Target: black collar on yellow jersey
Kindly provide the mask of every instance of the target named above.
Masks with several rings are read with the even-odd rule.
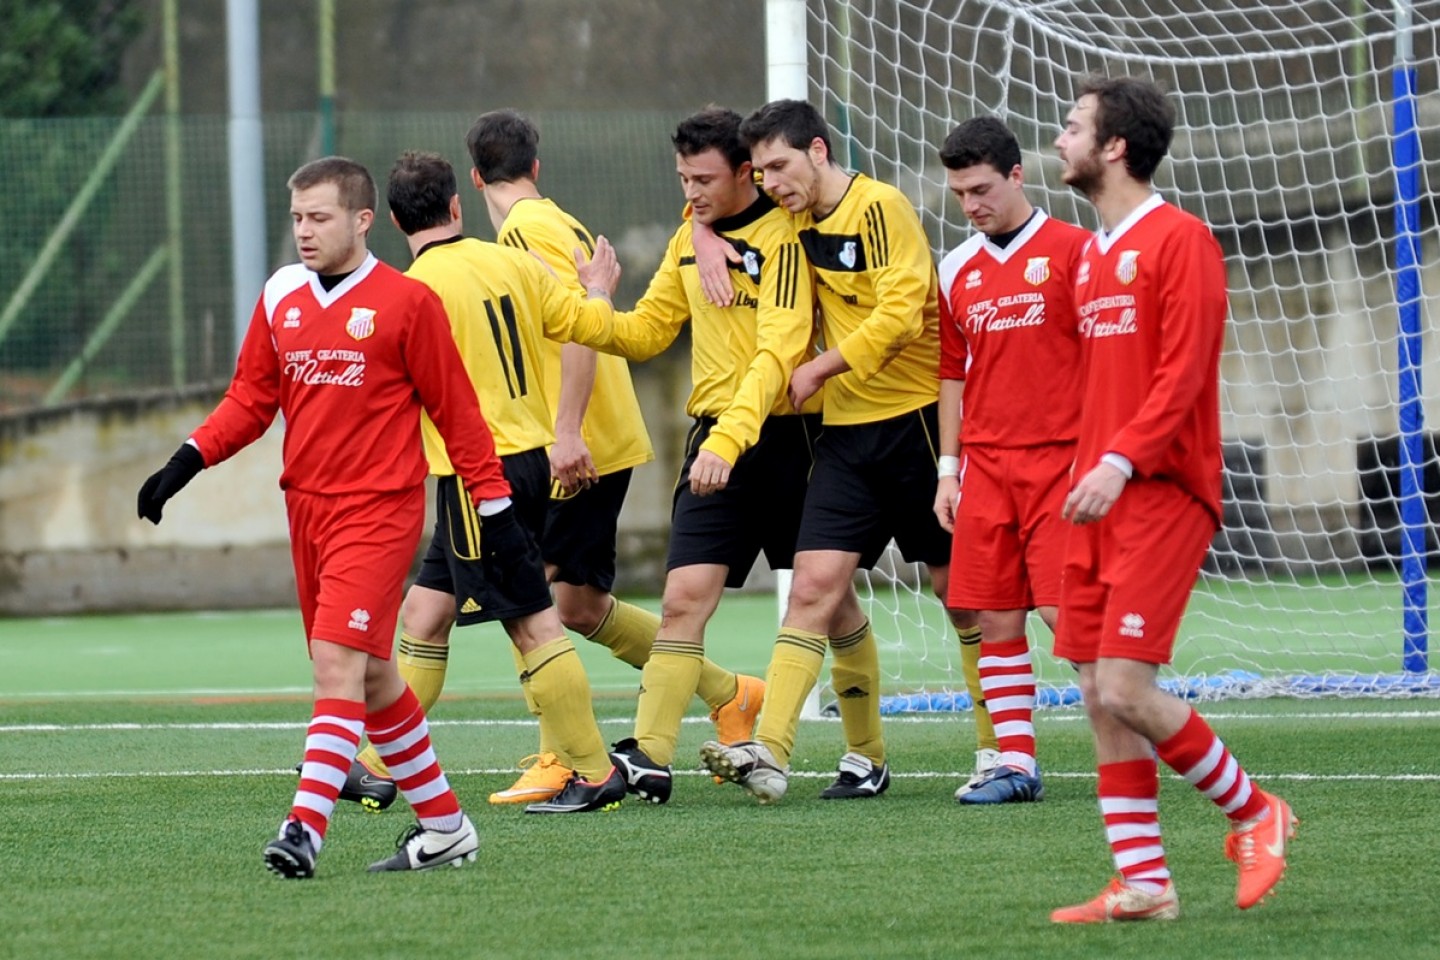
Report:
[[[425,244],[416,252],[415,259],[417,259],[427,251],[433,248],[458,242],[467,238],[462,235],[458,234],[453,236],[432,241]]]
[[[760,192],[755,202],[739,213],[713,221],[711,227],[717,234],[740,229],[759,219],[775,207],[774,201],[764,192]]]

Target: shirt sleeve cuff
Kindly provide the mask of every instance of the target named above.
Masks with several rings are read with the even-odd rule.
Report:
[[[1128,479],[1133,477],[1134,470],[1133,465],[1129,459],[1121,454],[1112,451],[1102,455],[1101,462],[1111,465],[1121,472]]]

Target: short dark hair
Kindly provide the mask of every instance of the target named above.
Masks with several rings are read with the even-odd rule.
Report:
[[[740,136],[747,148],[779,138],[792,148],[807,150],[814,139],[820,138],[826,147],[827,158],[833,160],[829,126],[816,108],[806,101],[783,99],[765,104],[744,120],[740,128]]]
[[[377,190],[373,179],[367,168],[358,162],[345,157],[330,156],[308,162],[296,170],[287,180],[287,188],[293,191],[306,189],[326,183],[337,185],[338,199],[342,207],[351,212],[366,210],[374,211],[377,206]]]
[[[1148,79],[1124,76],[1113,78],[1093,75],[1082,83],[1077,98],[1093,95],[1096,99],[1095,122],[1096,147],[1100,147],[1117,137],[1126,140],[1126,170],[1136,179],[1148,182],[1167,153],[1172,140],[1175,121],[1175,108],[1160,87]]]
[[[1022,154],[1017,138],[1007,125],[997,118],[991,116],[972,117],[954,128],[946,138],[939,152],[940,160],[946,169],[958,170],[987,163],[1004,176],[1008,176],[1015,167],[1022,165]]]
[[[730,109],[711,105],[681,121],[672,137],[672,142],[677,153],[686,157],[692,157],[711,149],[718,150],[726,159],[732,171],[738,170],[742,165],[750,161],[749,146],[739,137],[742,119],[738,113]]]
[[[485,183],[502,183],[530,177],[538,153],[539,131],[530,120],[515,110],[507,108],[488,112],[480,116],[472,125],[466,136],[466,146],[474,168]]]
[[[388,179],[387,192],[388,205],[401,230],[408,236],[429,228],[448,225],[451,221],[450,202],[457,194],[457,183],[453,166],[438,153],[411,150],[403,153],[391,168]]]

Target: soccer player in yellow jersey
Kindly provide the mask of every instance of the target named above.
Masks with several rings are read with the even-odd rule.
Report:
[[[538,366],[546,337],[559,342],[587,332],[592,340],[610,325],[608,294],[620,274],[608,244],[601,244],[593,261],[583,265],[590,299],[581,299],[531,256],[499,245],[464,237],[456,179],[452,166],[436,153],[404,153],[389,173],[387,195],[392,220],[405,235],[414,261],[407,273],[435,291],[443,302],[463,361],[492,430],[512,496],[502,510],[475,510],[455,473],[444,444],[428,417],[422,418],[422,438],[431,473],[437,477],[437,525],[418,574],[401,607],[400,673],[428,709],[439,699],[447,661],[433,651],[447,651],[451,626],[500,621],[512,641],[526,694],[544,713],[575,772],[559,794],[528,806],[529,813],[564,813],[603,809],[624,799],[624,781],[611,763],[595,720],[585,670],[555,611],[538,544],[545,530],[551,473],[545,447],[553,437]],[[379,757],[366,757],[368,767],[379,770]]]
[[[739,138],[740,114],[712,106],[682,121],[672,137],[679,179],[692,215],[673,234],[663,259],[633,311],[616,315],[612,342],[605,347],[636,361],[651,358],[670,346],[686,324],[690,323],[692,388],[686,408],[695,421],[687,439],[686,458],[675,489],[661,625],[643,672],[634,737],[616,744],[612,757],[632,792],[653,803],[665,803],[672,790],[671,768],[683,713],[708,673],[719,670],[703,658],[705,629],[726,587],[740,588],[762,549],[772,568],[790,568],[811,459],[811,441],[819,429],[818,415],[795,413],[786,392],[791,372],[813,342],[813,296],[809,270],[789,216],[755,187],[747,148]],[[691,236],[693,223],[706,223],[740,254],[734,277],[739,296],[726,309],[709,304],[701,291]],[[753,717],[763,701],[764,684],[755,677],[737,678]],[[752,731],[747,725],[734,740],[749,740]]]
[[[625,360],[617,356],[600,356],[576,344],[549,344],[546,350],[544,384],[554,417],[556,439],[551,452],[552,473],[563,496],[552,502],[542,550],[563,625],[610,649],[614,656],[640,669],[647,661],[661,620],[656,615],[612,596],[618,518],[634,467],[654,458]],[[528,119],[512,110],[496,110],[480,116],[465,137],[472,162],[472,182],[482,193],[500,243],[538,255],[565,283],[584,290],[576,270],[575,249],[590,251],[595,242],[584,226],[539,192],[538,131]],[[529,802],[561,789],[572,770],[549,728],[548,718],[527,702],[540,721],[541,743],[533,761],[513,786],[490,796],[491,803]],[[706,668],[698,693],[711,708],[721,740],[744,736],[753,726],[754,712],[733,674]]]
[[[879,710],[879,664],[875,637],[851,584],[857,566],[872,567],[893,537],[907,560],[927,564],[936,594],[945,597],[950,539],[931,510],[937,482],[938,308],[936,270],[915,208],[896,188],[843,170],[832,159],[828,126],[811,104],[783,99],[766,105],[746,119],[740,130],[768,194],[793,215],[797,233],[815,273],[825,351],[795,368],[788,385],[791,404],[799,407],[824,386],[823,423],[797,541],[792,589],[767,676],[767,698],[752,742],[731,746],[710,742],[701,749],[705,763],[716,775],[740,784],[764,803],[778,802],[788,787],[788,766],[802,703],[817,681],[827,645],[833,654],[832,676],[847,742],[836,780],[820,793],[826,799],[868,798],[884,793],[890,783]],[[973,614],[956,626],[974,628]]]

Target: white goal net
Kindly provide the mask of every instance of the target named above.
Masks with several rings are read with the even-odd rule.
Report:
[[[945,189],[937,148],[956,122],[989,113],[1006,120],[1022,141],[1032,199],[1052,214],[1093,229],[1093,213],[1058,182],[1053,143],[1079,80],[1092,73],[1143,75],[1161,82],[1178,106],[1178,134],[1156,181],[1165,196],[1209,222],[1227,254],[1232,319],[1222,365],[1222,423],[1226,446],[1225,520],[1191,604],[1168,681],[1194,695],[1437,693],[1437,678],[1414,653],[1426,639],[1425,559],[1437,551],[1433,520],[1440,520],[1440,467],[1423,421],[1433,414],[1439,311],[1424,298],[1440,290],[1433,197],[1440,168],[1440,101],[1436,62],[1440,2],[1395,3],[1378,0],[1153,0],[1149,2],[941,0],[890,3],[819,1],[808,4],[809,92],[832,123],[839,162],[900,186],[919,208],[938,258],[968,235],[966,220]],[[888,556],[864,586],[883,648],[891,710],[965,705],[956,638],[916,572]],[[1408,435],[1421,452],[1423,487],[1410,502],[1411,564],[1402,564],[1400,450]],[[1043,702],[1071,696],[1069,668],[1038,656]],[[1413,272],[1397,249],[1397,210],[1407,211]],[[1049,633],[1036,624],[1035,647],[1049,651]],[[1411,207],[1399,171],[1413,173]]]

